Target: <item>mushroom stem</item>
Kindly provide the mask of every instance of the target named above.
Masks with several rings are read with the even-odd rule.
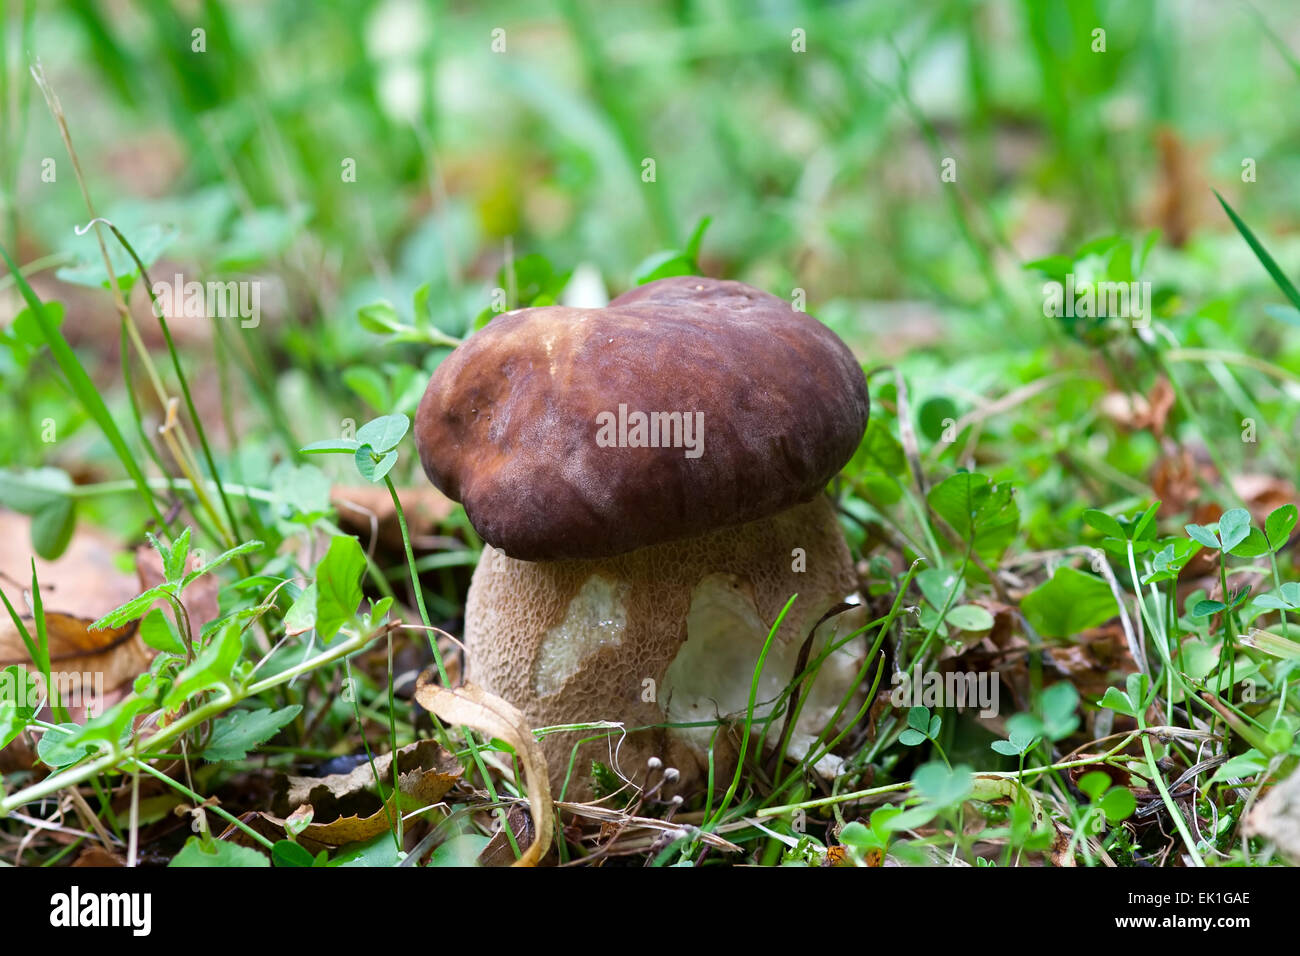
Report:
[[[569,796],[588,795],[592,760],[603,762],[629,781],[637,779],[651,756],[680,771],[676,790],[691,788],[707,774],[712,745],[716,772],[735,760],[736,740],[716,725],[746,714],[757,661],[772,625],[791,595],[799,595],[778,630],[757,683],[755,726],[760,725],[795,674],[803,641],[826,611],[856,589],[852,563],[830,501],[821,494],[812,501],[756,521],[608,558],[535,562],[515,560],[488,546],[475,572],[468,597],[465,634],[470,679],[518,707],[534,728],[609,720],[621,722],[631,734],[581,743],[594,732],[566,731],[547,735],[543,741],[557,794],[568,780]],[[791,739],[796,755],[815,737],[856,676],[858,658],[843,649],[828,657],[810,688]]]

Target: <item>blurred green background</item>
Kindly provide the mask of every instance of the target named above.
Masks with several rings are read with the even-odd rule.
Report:
[[[1299,210],[1300,9],[1288,1],[852,2],[493,3],[77,0],[5,3],[0,241],[49,280],[41,293],[68,306],[65,329],[81,354],[118,349],[116,318],[101,297],[82,306],[106,314],[107,326],[80,316],[64,272],[99,255],[93,238],[73,233],[89,217],[54,122],[27,70],[37,57],[62,105],[94,204],[167,274],[264,279],[262,326],[190,330],[214,391],[211,406],[251,483],[302,444],[384,411],[411,411],[441,350],[376,334],[357,321],[357,309],[387,299],[403,324],[428,320],[453,336],[468,333],[504,280],[514,304],[612,297],[686,245],[706,216],[699,268],[789,297],[802,289],[809,309],[850,342],[864,364],[901,363],[930,461],[1044,479],[1029,492],[1042,514],[1084,500],[1145,493],[1161,452],[1157,436],[1116,427],[1096,410],[1105,392],[1140,394],[1172,367],[1198,408],[1175,411],[1170,431],[1209,446],[1226,467],[1295,476],[1286,442],[1238,442],[1239,419],[1256,411],[1268,437],[1293,439],[1300,323],[1213,197],[1216,186],[1293,276],[1300,265]],[[1283,373],[1258,375],[1234,360],[1150,366],[1137,339],[1080,335],[1043,315],[1042,276],[1063,268],[1108,274],[1133,272],[1154,284],[1166,346],[1262,357]],[[0,465],[87,467],[105,453],[93,430],[72,422],[73,443],[41,444],[40,422],[67,402],[45,367],[4,351]],[[975,442],[935,444],[937,424],[1060,372],[1041,400],[984,421]],[[122,374],[110,363],[99,379],[122,409]],[[871,380],[881,413],[897,411],[891,383]],[[21,308],[6,279],[0,315]]]

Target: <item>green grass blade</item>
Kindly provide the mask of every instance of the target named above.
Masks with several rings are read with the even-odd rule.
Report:
[[[21,294],[30,309],[55,360],[64,374],[70,387],[86,411],[97,424],[149,505],[159,524],[165,524],[146,479],[97,390],[64,337],[45,314],[43,303],[24,278],[5,248],[0,245],[0,255],[14,277]]]
[[[1300,309],[1300,294],[1259,240],[1218,191],[1214,190],[1215,195],[1234,225],[1278,286],[1295,308]]]

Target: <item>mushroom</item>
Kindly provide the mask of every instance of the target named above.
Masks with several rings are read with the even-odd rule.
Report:
[[[534,727],[601,721],[654,729],[578,745],[592,730],[549,733],[543,740],[554,787],[569,777],[568,795],[587,794],[591,759],[602,760],[627,779],[642,779],[651,757],[679,771],[674,789],[691,788],[707,771],[712,746],[717,770],[734,763],[735,739],[712,726],[673,728],[663,724],[708,723],[746,712],[756,663],[772,625],[791,596],[798,593],[769,650],[756,697],[760,718],[795,675],[801,646],[819,620],[857,588],[853,564],[825,486],[856,451],[870,408],[864,374],[845,344],[828,328],[783,300],[738,282],[678,276],[642,285],[598,309],[543,307],[507,312],[465,341],[436,369],[417,412],[414,434],[424,469],[437,488],[461,503],[486,544],[468,593],[464,631],[468,679],[517,706]],[[791,752],[808,747],[854,681],[861,658],[843,648],[825,659],[793,731]],[[817,633],[810,661],[834,628],[833,617]]]

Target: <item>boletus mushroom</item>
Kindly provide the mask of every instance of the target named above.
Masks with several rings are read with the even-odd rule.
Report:
[[[417,412],[414,434],[424,469],[437,488],[461,503],[486,546],[468,592],[465,625],[468,678],[513,704],[537,727],[607,720],[653,729],[579,746],[567,794],[587,794],[593,758],[639,781],[650,756],[678,770],[677,788],[688,788],[706,772],[712,746],[718,771],[733,761],[740,731],[715,733],[715,727],[669,728],[665,724],[707,723],[746,712],[756,663],[772,626],[792,594],[799,596],[782,622],[762,670],[756,713],[763,718],[797,670],[800,649],[818,620],[857,588],[852,561],[825,486],[857,450],[870,407],[863,371],[843,342],[823,324],[780,299],[738,282],[678,276],[642,285],[598,309],[538,306],[501,315],[461,344],[435,371]],[[789,751],[810,745],[853,681],[861,658],[841,648],[826,659],[804,701]],[[551,733],[543,739],[554,787],[568,776],[573,747],[593,731]],[[809,660],[814,660],[836,617],[818,630]]]

